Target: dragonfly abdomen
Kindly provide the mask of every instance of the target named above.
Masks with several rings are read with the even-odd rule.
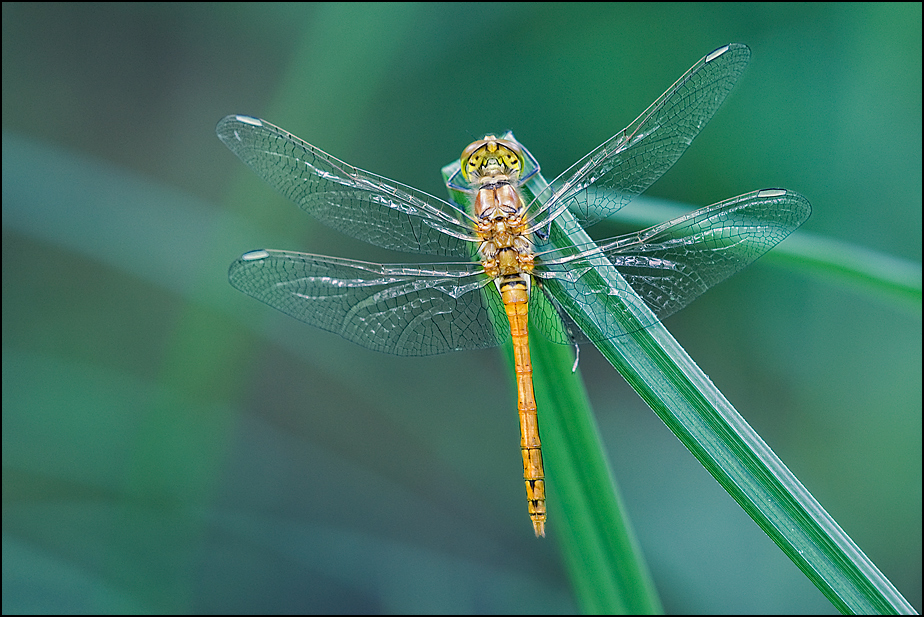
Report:
[[[518,399],[518,410],[521,434],[521,449],[528,503],[528,509],[536,536],[544,536],[544,528],[546,517],[544,474],[536,405],[533,387],[531,363],[528,342],[528,311],[529,293],[528,276],[522,272],[500,276],[498,285],[508,318],[513,343]]]

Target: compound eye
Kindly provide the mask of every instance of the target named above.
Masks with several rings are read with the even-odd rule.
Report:
[[[463,176],[466,180],[470,180],[470,177],[473,172],[477,172],[482,166],[484,162],[484,156],[483,149],[479,148],[465,158],[464,156],[461,162]]]

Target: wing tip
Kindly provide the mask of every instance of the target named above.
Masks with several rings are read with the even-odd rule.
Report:
[[[245,124],[257,127],[264,127],[265,123],[258,118],[250,116],[237,114],[232,114],[226,116],[219,121],[216,126],[216,132],[220,138],[224,141],[223,136],[233,133],[236,129],[230,128],[241,124]]]

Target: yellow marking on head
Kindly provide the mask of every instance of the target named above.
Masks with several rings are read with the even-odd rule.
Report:
[[[488,135],[483,139],[475,142],[466,147],[461,156],[461,169],[464,179],[469,182],[485,176],[505,176],[509,179],[515,180],[523,170],[525,160],[521,148],[513,141],[497,138],[493,135]]]

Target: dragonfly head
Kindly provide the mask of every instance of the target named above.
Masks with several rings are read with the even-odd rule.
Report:
[[[461,169],[464,179],[471,184],[482,184],[486,178],[499,181],[516,182],[524,168],[524,155],[519,145],[513,141],[497,138],[493,135],[488,135],[483,139],[475,142],[466,147],[461,156]]]

